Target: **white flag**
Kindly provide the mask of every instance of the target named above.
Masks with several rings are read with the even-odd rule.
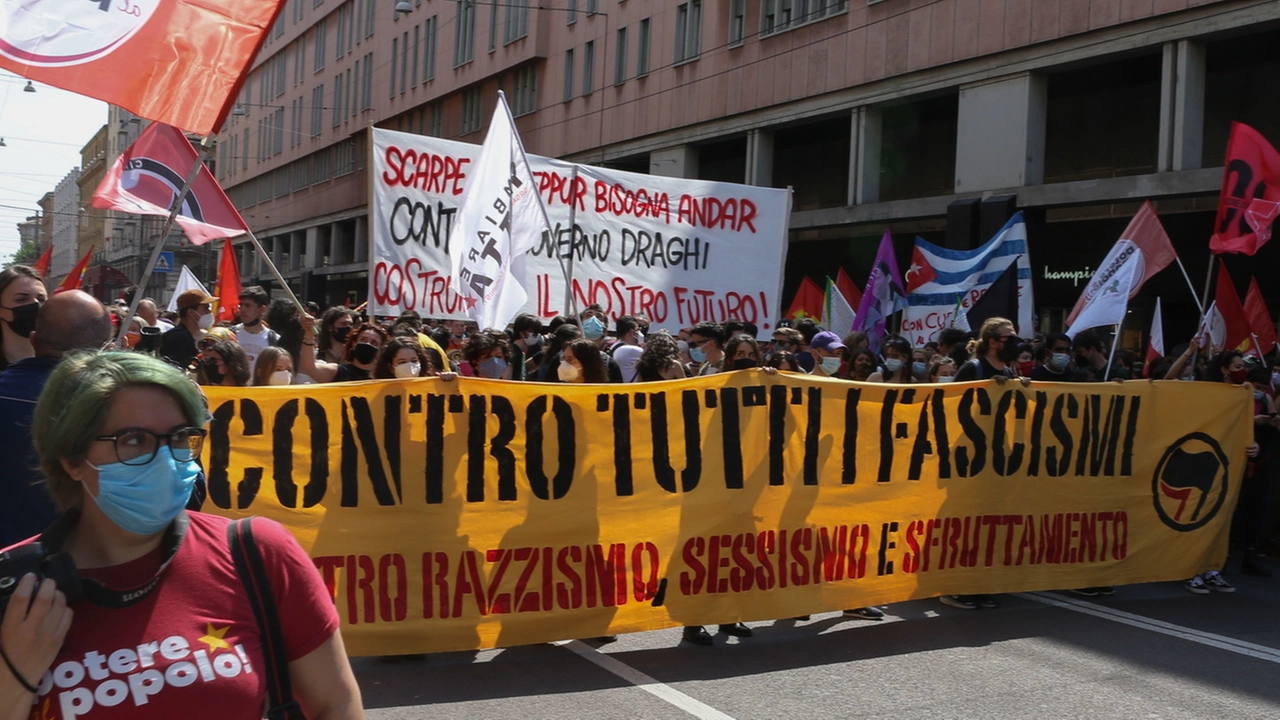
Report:
[[[1227,331],[1225,319],[1216,307],[1216,301],[1210,303],[1198,333],[1201,337],[1200,346],[1202,350],[1207,349],[1210,354],[1215,354],[1222,350],[1225,344]]]
[[[1114,245],[1086,287],[1078,305],[1080,309],[1067,332],[1072,339],[1079,332],[1088,328],[1117,325],[1121,323],[1127,311],[1127,303],[1134,286],[1143,280],[1145,266],[1142,252],[1136,244],[1123,238]]]
[[[529,299],[524,286],[524,255],[539,243],[547,222],[541,198],[504,96],[500,90],[498,102],[471,181],[467,189],[449,237],[454,287],[467,303],[467,314],[482,328],[504,329]]]
[[[198,289],[208,294],[208,290],[203,285],[194,275],[186,265],[182,266],[179,278],[167,307],[167,312],[177,312],[177,299],[182,292],[192,289]]]
[[[1161,298],[1157,297],[1157,299],[1152,321],[1152,326],[1150,334],[1150,343],[1151,349],[1158,357],[1163,357],[1165,352],[1163,340],[1162,325]]]

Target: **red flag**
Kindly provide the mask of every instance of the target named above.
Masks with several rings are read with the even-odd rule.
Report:
[[[1265,355],[1271,352],[1279,342],[1276,333],[1275,326],[1269,313],[1255,278],[1253,278],[1247,293],[1243,310],[1254,339],[1258,345],[1259,355]]]
[[[121,106],[145,118],[168,123],[205,136],[220,128],[248,74],[249,65],[260,49],[285,0],[164,0],[134,0],[130,2],[53,2],[46,0],[7,1],[0,5],[0,67],[34,80]]]
[[[855,284],[842,267],[839,268],[837,277],[835,282],[836,288],[844,297],[848,303],[853,309],[860,305],[862,295]]]
[[[76,265],[55,290],[54,293],[79,289],[93,252],[94,247],[92,245],[89,250],[79,261]]]
[[[1231,252],[1252,255],[1270,239],[1273,222],[1280,213],[1280,154],[1264,137],[1251,127],[1238,122],[1233,124],[1227,148],[1224,177],[1215,224],[1215,232],[1210,241],[1210,250],[1215,253]]]
[[[806,276],[802,282],[785,317],[795,320],[808,318],[818,321],[822,318],[825,296],[824,291],[813,281]]]
[[[147,127],[132,146],[120,156],[93,195],[92,206],[102,209],[113,209],[136,214],[167,216],[172,203],[198,159],[198,154],[182,132],[171,126],[155,123]],[[193,243],[202,244],[216,238],[235,237],[249,232],[246,225],[206,166],[202,166],[175,220],[181,226]]]
[[[1164,356],[1165,350],[1163,341],[1161,301],[1158,296],[1152,320],[1152,325],[1149,338],[1149,344],[1144,363],[1144,375],[1150,378],[1150,368],[1152,363]]]
[[[1224,265],[1219,261],[1218,278],[1215,299],[1216,308],[1222,319],[1225,327],[1224,350],[1237,349],[1247,353],[1253,351],[1250,328],[1237,292]]]
[[[216,312],[217,322],[232,322],[235,318],[240,305],[239,299],[242,288],[235,251],[229,240],[224,240],[224,244],[215,287],[215,294],[218,299]]]
[[[41,275],[41,277],[47,277],[52,255],[52,243],[31,268]]]
[[[910,293],[919,287],[937,278],[936,271],[918,245],[913,248],[913,252],[911,264],[906,273],[904,278],[907,284],[906,292]]]
[[[1141,265],[1129,288],[1128,298],[1134,297],[1142,285],[1156,273],[1174,261],[1178,256],[1150,203],[1146,201],[1133,218],[1115,245],[1100,265],[1094,278],[1100,282],[1110,282],[1115,269],[1127,263],[1135,246],[1140,253]],[[1094,296],[1090,291],[1094,284],[1092,280],[1067,317],[1067,324],[1072,325]]]

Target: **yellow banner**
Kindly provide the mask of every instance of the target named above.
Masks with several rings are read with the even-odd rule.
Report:
[[[263,515],[287,524],[307,549],[333,592],[351,654],[388,654],[485,648],[696,624],[762,620],[956,593],[995,593],[1183,579],[1221,564],[1252,430],[1249,391],[1221,384],[1179,383],[873,385],[749,371],[667,383],[596,386],[429,379],[250,389],[207,388],[213,420],[204,460],[210,486],[205,510],[230,516]]]

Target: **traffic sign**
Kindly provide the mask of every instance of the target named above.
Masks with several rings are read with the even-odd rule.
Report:
[[[174,265],[174,253],[171,251],[162,251],[159,256],[153,269],[153,272],[169,272],[173,271]]]

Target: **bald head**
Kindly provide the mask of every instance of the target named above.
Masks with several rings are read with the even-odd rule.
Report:
[[[37,357],[60,359],[64,354],[78,350],[97,350],[111,340],[112,326],[109,311],[98,300],[78,289],[54,294],[40,308],[32,341]]]
[[[154,301],[150,298],[144,298],[139,303],[136,312],[147,324],[152,326],[156,325],[158,317],[158,310]]]

